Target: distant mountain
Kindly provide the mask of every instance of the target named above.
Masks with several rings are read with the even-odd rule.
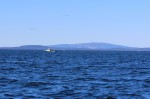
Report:
[[[50,48],[48,46],[36,45],[23,45],[25,46],[15,47],[1,47],[0,49],[5,49],[18,50],[44,50]]]
[[[21,49],[34,50],[43,50],[48,49],[48,46],[36,45],[23,45],[25,46],[21,46],[17,48]]]
[[[132,49],[132,47],[130,47],[119,45],[104,43],[99,43],[93,42],[91,43],[87,43],[73,44],[64,44],[56,45],[48,46],[55,49],[73,50],[105,50],[120,49]]]
[[[48,46],[36,45],[26,45],[18,47],[1,47],[0,49],[5,49],[20,50],[44,50],[50,48],[57,50],[95,50],[110,51],[150,51],[150,48],[141,48],[131,47],[119,45],[112,44],[106,43],[101,43],[94,42],[90,43],[86,43],[72,44],[66,44],[52,45]]]

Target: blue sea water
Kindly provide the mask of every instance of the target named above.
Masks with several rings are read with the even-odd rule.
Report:
[[[41,51],[5,50],[0,50],[0,99],[150,99],[150,52],[121,52],[114,51],[116,52],[106,51],[58,51],[54,53],[49,53]]]

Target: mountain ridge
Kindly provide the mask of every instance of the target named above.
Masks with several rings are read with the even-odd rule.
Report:
[[[86,43],[70,44],[63,44],[51,45],[47,46],[41,45],[25,45],[17,47],[0,47],[0,49],[5,49],[20,50],[44,50],[50,48],[57,50],[96,50],[111,51],[150,51],[150,48],[144,48],[132,47],[121,45],[113,44],[109,43],[90,42],[91,43]]]

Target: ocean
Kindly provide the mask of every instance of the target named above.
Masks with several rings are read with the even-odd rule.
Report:
[[[150,52],[146,52],[116,51],[59,51],[52,53],[42,51],[30,50],[0,50],[0,99],[150,99]]]

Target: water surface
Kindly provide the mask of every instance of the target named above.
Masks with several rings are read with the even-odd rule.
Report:
[[[76,98],[81,99],[150,99],[150,52],[127,52],[93,51],[60,51],[53,53],[49,53],[41,51],[18,51],[0,50],[0,99],[14,98],[35,99],[33,98],[40,99],[52,99],[57,98],[68,99],[72,99]]]

